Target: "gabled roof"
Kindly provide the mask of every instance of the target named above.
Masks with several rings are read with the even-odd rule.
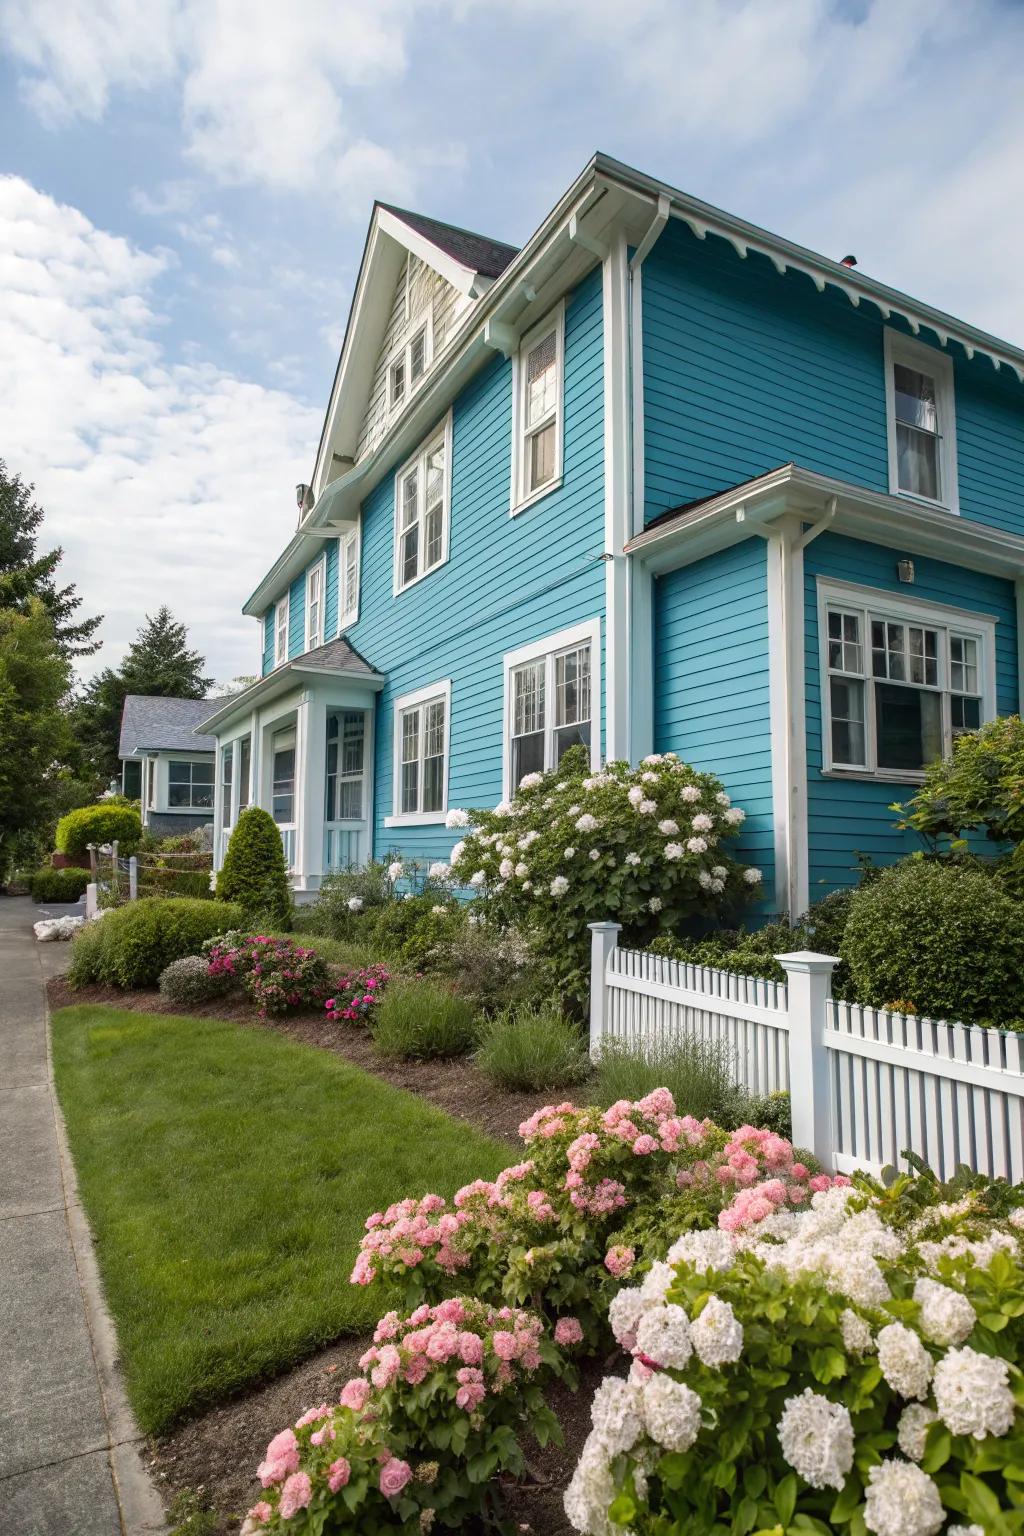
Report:
[[[198,752],[213,752],[216,748],[216,738],[196,734],[196,729],[210,714],[213,706],[224,701],[167,697],[127,695],[123,705],[119,745],[119,757],[130,758],[144,752],[164,750]]]
[[[309,675],[344,677],[373,691],[379,691],[384,685],[385,677],[374,668],[341,636],[278,666],[242,692],[221,700],[206,700],[206,715],[197,723],[206,730],[213,730],[237,714],[248,710],[264,700],[301,683],[302,678]]]
[[[505,243],[412,211],[381,203],[380,207],[393,215],[463,266],[485,277],[497,278],[502,273],[518,253],[518,247]]]

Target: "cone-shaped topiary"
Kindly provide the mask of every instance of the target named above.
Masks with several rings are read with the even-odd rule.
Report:
[[[270,927],[286,928],[290,926],[292,905],[280,832],[269,813],[259,807],[250,807],[241,813],[230,839],[223,866],[217,877],[216,895],[219,899],[235,902],[251,917],[258,917]]]

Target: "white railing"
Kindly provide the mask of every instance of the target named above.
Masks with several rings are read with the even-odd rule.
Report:
[[[365,824],[361,822],[326,822],[324,833],[324,873],[357,867],[365,862],[363,848]]]
[[[295,868],[297,844],[296,824],[278,824],[278,828],[282,841],[286,867],[289,872]]]
[[[898,1164],[903,1151],[912,1150],[945,1178],[964,1163],[978,1171],[1016,1181],[1024,1179],[1024,1055],[1019,1034],[890,1013],[841,1002],[829,995],[835,958],[804,952],[777,956],[789,979],[786,985],[675,962],[646,952],[619,949],[617,923],[592,923],[590,1046],[595,1055],[609,1038],[644,1047],[662,1045],[685,1034],[719,1046],[731,1057],[736,1083],[757,1094],[785,1088],[790,1090],[794,1142],[811,1149],[826,1167],[845,1172]]]

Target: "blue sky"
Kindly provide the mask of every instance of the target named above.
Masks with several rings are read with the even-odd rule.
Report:
[[[999,0],[628,0],[363,0],[0,0],[0,457],[33,481],[89,609],[107,614],[100,662],[115,664],[146,611],[167,600],[223,680],[257,668],[256,630],[239,607],[294,526],[293,483],[308,478],[374,195],[520,243],[597,148],[830,255],[856,254],[863,270],[1017,342],[1024,342],[1021,169],[1024,159],[1024,6]]]

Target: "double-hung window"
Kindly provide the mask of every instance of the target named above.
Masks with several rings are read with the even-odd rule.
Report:
[[[560,305],[549,317],[524,338],[515,361],[514,375],[512,505],[513,512],[552,489],[560,482],[562,471],[563,400],[564,384],[564,306]]]
[[[425,375],[431,359],[431,328],[429,314],[423,317],[421,323],[413,327],[404,343],[392,358],[388,370],[388,408],[393,411],[399,409],[414,392]]]
[[[451,467],[451,417],[438,429],[396,476],[395,508],[394,591],[396,595],[447,560],[449,531]]]
[[[358,526],[339,540],[339,631],[355,622],[358,617],[359,592],[360,531]]]
[[[272,783],[271,787],[272,815],[275,823],[288,825],[294,822],[296,757],[296,733],[294,728],[280,730],[274,734],[271,745],[272,761]]]
[[[446,813],[451,699],[451,684],[447,681],[426,687],[395,700],[394,781],[393,815],[385,820],[387,825],[441,821]]]
[[[168,807],[186,809],[212,809],[214,796],[214,761],[171,760],[168,765]]]
[[[919,778],[927,764],[949,753],[954,737],[975,728],[994,715],[993,665],[994,621],[925,603],[908,603],[876,591],[836,586],[819,587],[819,621],[822,627],[824,758],[826,769],[892,777]]]
[[[364,710],[333,712],[327,716],[326,798],[325,816],[328,821],[361,821],[363,816],[366,717]]]
[[[287,594],[278,601],[275,608],[274,627],[274,667],[282,664],[288,659],[289,641],[289,598]]]
[[[554,635],[505,657],[506,732],[505,793],[513,792],[527,773],[549,771],[557,766],[570,746],[583,745],[588,749],[592,764],[597,765],[598,734],[594,713],[600,696],[598,682],[599,632],[596,622]]]
[[[955,409],[952,360],[944,353],[889,329],[885,333],[886,390],[888,430],[890,491],[955,511],[958,505]]]
[[[306,624],[305,647],[308,651],[320,646],[323,641],[323,623],[325,572],[325,561],[322,556],[319,561],[308,570],[306,578],[306,601],[305,606]]]

